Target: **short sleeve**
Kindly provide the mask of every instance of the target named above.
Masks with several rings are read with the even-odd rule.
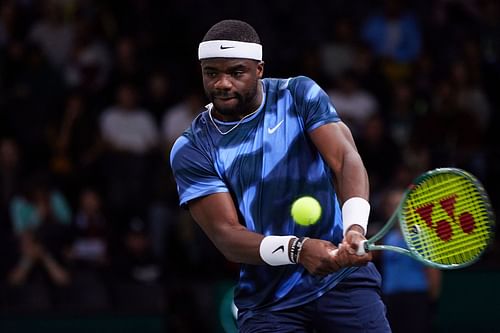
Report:
[[[316,82],[309,78],[303,76],[292,79],[289,84],[289,88],[291,91],[299,112],[304,120],[306,130],[309,132],[325,124],[340,121],[340,118],[328,95]]]
[[[176,141],[172,149],[170,156],[170,160],[171,166],[177,186],[181,206],[185,205],[191,200],[211,194],[224,192],[228,192],[227,187],[216,171],[212,162],[208,155],[204,153],[201,149],[197,147],[185,136],[181,136]]]

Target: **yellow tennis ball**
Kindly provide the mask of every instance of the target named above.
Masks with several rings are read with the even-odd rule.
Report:
[[[292,205],[291,212],[292,217],[296,223],[300,225],[305,226],[311,225],[317,222],[321,216],[322,212],[322,208],[318,201],[314,198],[310,196],[305,196],[297,199]]]

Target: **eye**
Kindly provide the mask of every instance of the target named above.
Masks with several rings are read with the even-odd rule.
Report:
[[[204,74],[206,77],[212,78],[216,77],[217,73],[214,71],[205,71]]]
[[[244,73],[245,72],[241,70],[237,70],[235,71],[234,71],[231,73],[233,77],[239,77],[243,75]]]

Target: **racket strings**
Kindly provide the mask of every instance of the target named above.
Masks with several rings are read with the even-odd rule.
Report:
[[[465,241],[463,239],[457,239],[452,243],[448,244],[445,246],[440,246],[435,243],[432,243],[432,240],[427,243],[423,240],[421,240],[414,242],[413,246],[417,252],[418,252],[426,259],[434,262],[438,262],[444,264],[457,264],[467,262],[473,259],[481,254],[484,248],[484,246],[488,241],[488,237],[479,236],[474,238],[469,238]],[[482,232],[483,231],[479,231],[478,235]],[[429,244],[426,247],[425,244]]]
[[[402,213],[401,220],[402,230],[410,249],[418,254],[425,260],[446,265],[456,265],[473,261],[480,256],[489,243],[489,236],[491,232],[491,215],[484,190],[472,179],[462,174],[452,173],[437,173],[426,178],[412,189]]]
[[[470,235],[454,229],[449,229],[453,231],[451,240],[444,241],[441,239],[437,239],[432,230],[428,231],[426,237],[412,237],[411,241],[414,248],[424,257],[430,260],[436,261],[447,264],[452,263],[458,263],[470,260],[481,253],[485,245],[488,241],[487,232],[488,234],[488,226],[478,226]]]

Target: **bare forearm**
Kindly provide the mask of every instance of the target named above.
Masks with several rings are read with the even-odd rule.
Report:
[[[248,230],[242,226],[238,227],[232,227],[217,233],[215,236],[211,237],[212,241],[221,253],[230,261],[238,263],[253,264],[255,265],[264,264],[259,253],[259,247],[264,236],[262,235]]]

